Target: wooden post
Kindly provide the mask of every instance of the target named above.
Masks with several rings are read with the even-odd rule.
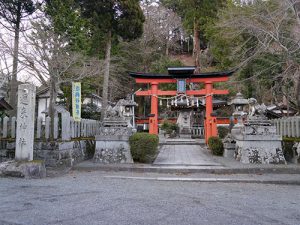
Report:
[[[2,136],[3,138],[7,138],[8,134],[8,123],[9,119],[7,116],[3,118],[3,135]]]
[[[151,99],[151,114],[154,116],[149,118],[149,133],[152,134],[158,134],[158,94],[158,83],[156,82],[152,82],[151,85],[151,94],[152,92]]]
[[[42,117],[38,117],[40,118],[37,118],[37,125],[36,134],[36,138],[39,139],[41,138],[41,131],[43,118]]]
[[[15,138],[16,136],[16,117],[12,117],[11,120],[11,138]]]
[[[206,143],[208,143],[208,139],[213,136],[217,136],[217,127],[216,118],[214,117],[212,117],[213,109],[213,83],[211,82],[205,82],[206,98],[206,109],[205,130],[205,135]]]
[[[47,141],[50,137],[50,129],[51,119],[48,115],[46,118],[45,131],[45,138]]]

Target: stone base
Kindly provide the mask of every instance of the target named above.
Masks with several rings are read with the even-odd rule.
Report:
[[[86,153],[87,150],[86,145],[86,141],[77,140],[79,141],[49,142],[37,141],[34,143],[34,147],[33,156],[34,160],[43,160],[46,166],[54,167],[59,166],[64,166],[71,167],[76,164],[86,159],[87,154]],[[2,150],[0,147],[0,162],[10,161],[15,159],[15,142],[2,142]]]
[[[234,143],[223,143],[224,148],[224,152],[223,156],[226,158],[230,158],[234,159],[235,152],[235,148],[236,144]]]
[[[113,164],[116,163],[133,163],[133,161],[130,150],[129,143],[129,136],[125,135],[109,136],[104,136],[100,135],[95,137],[96,141],[96,146],[95,153],[93,159],[95,163]]]
[[[36,142],[34,146],[34,159],[41,159],[45,161],[46,166],[57,167],[55,166],[60,166],[65,165],[63,166],[71,167],[77,163],[78,163],[84,160],[86,155],[86,145],[85,141],[70,141],[68,142]]]
[[[234,159],[235,151],[235,149],[224,149],[223,157],[228,158],[230,158]]]
[[[45,178],[46,176],[46,170],[44,162],[39,160],[36,160],[32,161],[24,162],[11,161],[5,162],[0,164],[0,175],[3,176],[15,177],[24,178]]]
[[[236,140],[236,159],[246,164],[286,164],[286,160],[285,160],[283,152],[280,138],[275,136],[270,137],[266,137],[258,136],[252,135],[254,136],[244,136],[243,140]]]

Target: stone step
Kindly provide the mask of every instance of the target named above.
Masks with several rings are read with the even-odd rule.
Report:
[[[205,140],[203,139],[185,139],[179,138],[181,139],[166,139],[164,143],[161,144],[170,145],[201,145],[205,144]]]

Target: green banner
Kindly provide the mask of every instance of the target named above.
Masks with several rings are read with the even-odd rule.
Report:
[[[81,83],[79,82],[72,82],[72,114],[75,121],[80,121],[81,119]]]

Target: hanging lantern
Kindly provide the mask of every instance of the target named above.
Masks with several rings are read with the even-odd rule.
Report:
[[[172,107],[174,104],[174,100],[172,98],[171,103]]]
[[[194,106],[194,99],[192,99],[191,102],[191,106]]]
[[[188,107],[189,105],[189,100],[190,99],[186,98],[187,104]]]
[[[168,98],[167,100],[167,108],[169,108],[170,107]]]
[[[199,99],[197,97],[196,101],[197,109],[199,106]]]
[[[162,106],[163,105],[162,100],[161,98],[160,100],[160,106]]]

